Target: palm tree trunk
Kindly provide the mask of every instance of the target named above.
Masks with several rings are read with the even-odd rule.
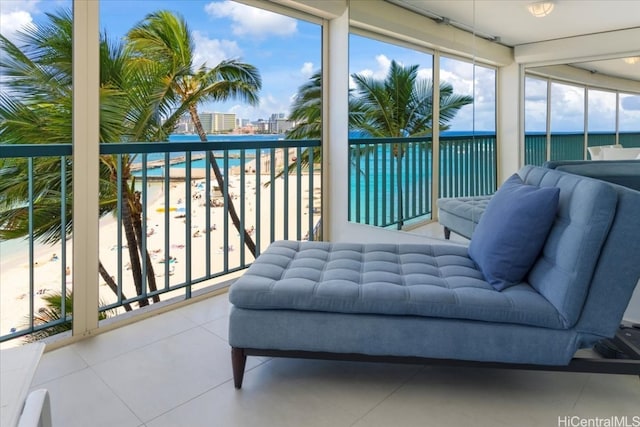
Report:
[[[143,237],[142,222],[141,218],[142,206],[140,200],[140,192],[136,191],[134,195],[134,209],[132,213],[132,220],[137,238],[137,246],[140,254],[143,254],[142,241]],[[147,279],[150,291],[155,292],[157,289],[155,274],[151,258],[147,249],[144,254],[146,265]],[[160,298],[157,294],[153,296],[153,303],[160,302]]]
[[[255,258],[256,254],[256,245],[248,231],[242,228],[241,222],[235,209],[233,201],[230,195],[227,193],[226,202],[231,220],[238,232],[243,234],[245,243],[250,252]],[[202,142],[207,142],[207,137],[198,115],[196,107],[192,105],[189,110],[194,127]],[[209,158],[216,180],[220,189],[224,189],[224,179],[213,153],[209,153]]]
[[[127,242],[131,266],[136,292],[138,296],[142,295],[142,274],[139,254],[138,249],[137,239],[133,222],[129,197],[125,195],[125,199],[122,204],[122,221]],[[129,194],[129,189],[127,185],[127,178],[123,175],[121,180],[122,194],[127,195]],[[138,301],[139,306],[142,307],[148,305],[146,298]]]
[[[113,291],[116,296],[118,296],[118,289],[117,285],[113,279],[109,274],[106,269],[100,261],[99,263],[99,272],[101,276],[105,281],[110,289]],[[128,302],[122,305],[126,311],[132,311],[132,307]],[[127,298],[123,292],[121,297],[126,300]]]

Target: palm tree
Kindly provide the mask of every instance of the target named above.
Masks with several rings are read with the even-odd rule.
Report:
[[[405,67],[393,60],[385,80],[379,80],[360,74],[352,74],[356,87],[357,99],[359,110],[364,114],[364,119],[360,124],[360,129],[364,131],[373,137],[418,137],[431,134],[433,117],[433,84],[431,80],[418,78],[418,64]],[[448,124],[462,107],[473,102],[473,97],[466,95],[457,95],[453,93],[453,86],[443,81],[440,85],[440,110],[439,129],[443,131],[449,128]]]
[[[363,131],[373,137],[399,138],[404,137],[422,137],[432,133],[433,121],[433,82],[427,79],[420,79],[418,75],[418,64],[405,67],[392,60],[386,79],[380,81],[362,74],[352,74],[356,87],[357,103],[364,116],[360,126]],[[462,107],[473,102],[472,96],[454,94],[451,84],[443,82],[440,86],[440,117],[438,125],[441,131],[449,128],[448,124]],[[394,143],[392,147],[393,153],[397,160],[398,174],[401,174],[402,162],[405,148],[403,144]],[[397,180],[399,228],[403,225],[403,202],[401,180]]]
[[[385,80],[377,80],[362,74],[352,74],[356,88],[349,91],[349,130],[360,131],[372,137],[417,137],[431,134],[433,113],[433,84],[430,80],[418,78],[418,65],[403,67],[393,60]],[[300,87],[293,103],[289,118],[297,124],[287,135],[287,139],[321,138],[322,105],[321,98],[321,71],[316,71],[307,82]],[[461,108],[473,102],[472,96],[454,94],[452,85],[443,81],[440,85],[440,114],[439,125],[441,131],[449,129],[449,123]]]
[[[403,67],[394,60],[385,79],[378,80],[363,74],[352,74],[356,87],[349,92],[349,130],[363,133],[371,137],[397,138],[426,136],[432,133],[433,119],[433,82],[427,79],[420,79],[418,75],[418,65]],[[321,72],[317,71],[308,82],[300,87],[293,104],[290,118],[297,123],[287,136],[288,139],[320,138],[322,110],[321,97]],[[441,131],[449,129],[448,124],[462,107],[473,102],[472,96],[454,94],[451,84],[442,81],[440,85],[440,112],[439,127]],[[400,167],[404,150],[401,144],[393,144],[393,153]],[[319,161],[321,150],[316,148],[313,153],[313,161]],[[402,189],[399,182],[398,193],[401,196]],[[400,204],[403,197],[399,196]],[[302,159],[308,160],[308,155]]]
[[[294,127],[287,132],[285,139],[320,139],[322,135],[322,70],[315,71],[310,79],[299,88],[292,105],[289,120],[295,123]],[[363,118],[362,112],[359,105],[355,100],[353,96],[353,90],[349,89],[349,129],[359,129]],[[321,147],[306,148],[301,156],[300,162],[303,167],[308,166],[310,159],[315,163],[320,163],[322,154]],[[289,165],[289,174],[295,170],[296,164]]]
[[[158,99],[171,100],[187,109],[201,142],[207,142],[207,135],[199,118],[197,106],[205,102],[238,99],[255,106],[259,101],[258,93],[261,88],[261,78],[257,69],[252,65],[233,59],[223,61],[212,68],[207,68],[205,64],[196,69],[193,63],[194,43],[185,19],[168,11],[158,11],[148,15],[128,32],[127,39],[133,56],[137,58],[137,64],[142,69],[152,68],[158,72],[164,84]],[[255,243],[247,230],[243,229],[232,199],[228,193],[226,202],[231,219],[238,232],[243,234],[245,243],[252,254],[256,255]],[[220,189],[224,188],[224,178],[213,153],[209,151],[209,161]]]
[[[1,66],[8,90],[0,93],[0,133],[4,144],[33,144],[69,143],[71,139],[71,104],[72,100],[71,51],[72,18],[69,11],[62,11],[57,14],[48,14],[49,24],[30,28],[21,33],[24,51],[0,34],[0,47],[5,54]],[[100,45],[100,98],[100,142],[111,142],[143,140],[165,134],[172,121],[161,123],[157,113],[157,104],[150,102],[149,96],[141,101],[138,95],[153,92],[155,82],[137,74],[129,65],[130,60],[121,44],[111,43],[103,34]],[[67,159],[66,176],[60,176],[60,160],[52,157],[35,158],[33,163],[34,189],[34,237],[45,243],[54,243],[67,236],[72,230],[72,161]],[[124,197],[122,216],[137,294],[142,295],[142,273],[140,258],[146,260],[150,290],[155,291],[155,277],[148,252],[142,255],[140,211],[137,205],[129,168],[133,158],[125,156],[123,170],[119,182],[116,173],[116,159],[110,156],[100,156],[100,216],[115,211],[117,188],[121,186]],[[5,159],[0,161],[0,238],[7,239],[25,236],[29,233],[28,194],[28,172],[26,159]],[[60,199],[64,189],[67,195],[66,230],[61,230]],[[119,288],[100,261],[99,271],[106,283],[117,294]],[[138,304],[147,305],[147,300],[143,298]],[[130,304],[124,304],[125,310],[131,310]]]
[[[63,301],[62,294],[58,292],[44,295],[42,298],[45,302],[46,306],[39,309],[33,320],[34,326],[47,325],[59,320],[63,319]],[[70,318],[73,312],[73,291],[67,291],[64,300],[64,310],[67,316],[65,320],[57,325],[45,328],[32,333],[24,337],[26,342],[34,342],[67,331],[72,330],[72,321]],[[110,316],[111,311],[101,311],[98,315],[98,320],[103,320]],[[26,319],[27,328],[30,325],[31,319]]]

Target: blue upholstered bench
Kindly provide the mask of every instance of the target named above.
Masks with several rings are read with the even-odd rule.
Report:
[[[444,235],[445,239],[450,239],[450,234],[452,231],[468,239],[470,239],[491,197],[492,196],[477,196],[475,197],[443,198],[437,199],[438,215],[438,221],[444,228]]]
[[[546,168],[526,166],[500,188],[484,212],[469,247],[455,244],[374,244],[282,241],[273,243],[231,287],[229,335],[236,388],[240,389],[247,355],[427,362],[447,360],[553,369],[600,370],[599,362],[574,359],[577,349],[592,347],[597,341],[614,335],[640,275],[640,191]],[[616,365],[611,372],[640,374],[640,364],[623,361],[607,361]],[[535,214],[524,197],[540,193],[553,196],[542,203],[534,202]],[[532,252],[531,265],[522,265],[521,252]],[[525,211],[514,216],[509,207],[524,207]],[[540,240],[540,248],[530,248],[530,240]],[[546,227],[537,222],[539,217],[548,218]],[[510,233],[498,232],[504,222]],[[512,276],[512,270],[520,269],[520,275]],[[535,237],[525,237],[533,230]]]

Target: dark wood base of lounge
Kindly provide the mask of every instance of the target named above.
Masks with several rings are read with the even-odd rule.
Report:
[[[331,353],[325,352],[291,351],[244,348],[236,348],[231,349],[234,381],[235,388],[239,390],[242,386],[247,356],[276,357],[310,359],[394,363],[467,367],[553,371],[631,375],[640,375],[640,360],[628,359],[614,359],[574,357],[568,365],[543,365],[491,362],[486,362],[446,359],[441,359],[414,357],[386,356],[378,356],[350,353]]]

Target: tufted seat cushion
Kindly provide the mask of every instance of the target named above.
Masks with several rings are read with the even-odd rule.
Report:
[[[437,200],[439,222],[444,226],[457,233],[467,238],[471,237],[492,196],[478,196],[475,197],[441,198]]]
[[[328,312],[397,315],[464,319],[528,325],[562,329],[564,324],[554,306],[524,282],[500,292],[484,280],[482,274],[468,256],[466,247],[454,245],[367,244],[279,241],[273,243],[230,288],[230,302],[239,308],[263,310],[278,309]]]

